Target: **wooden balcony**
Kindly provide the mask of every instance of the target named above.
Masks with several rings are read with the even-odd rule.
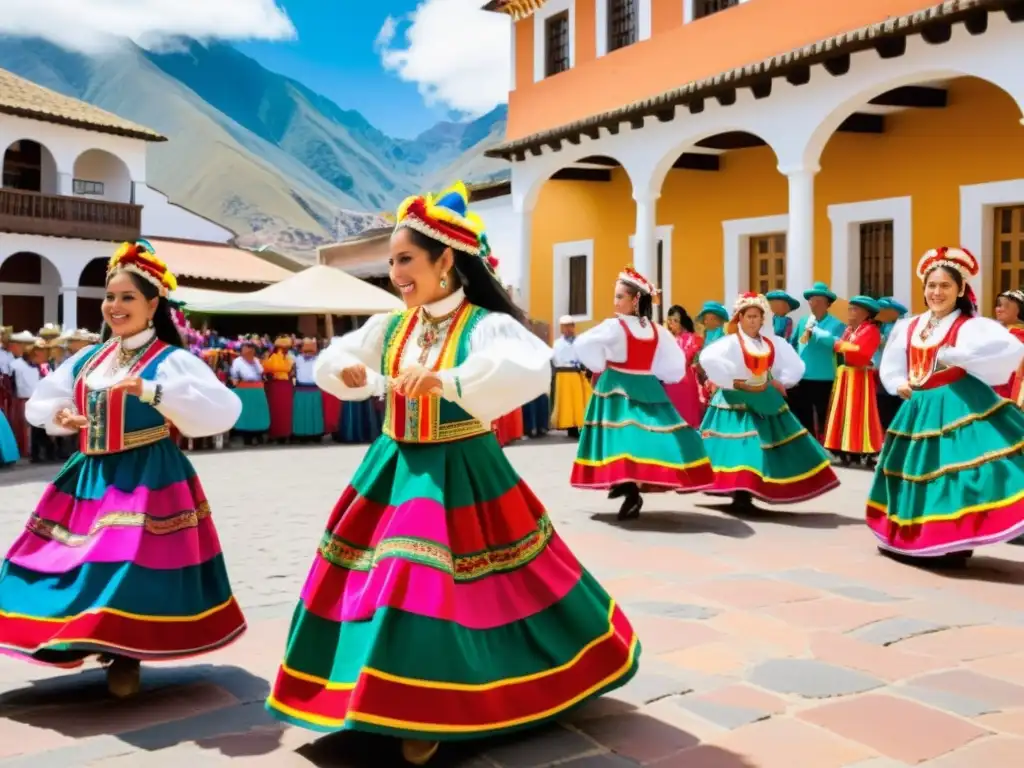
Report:
[[[109,241],[132,241],[141,237],[141,205],[111,202],[82,197],[45,194],[9,188],[0,188],[0,232]]]

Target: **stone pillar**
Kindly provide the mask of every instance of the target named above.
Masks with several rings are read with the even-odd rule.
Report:
[[[518,230],[518,252],[520,276],[518,289],[519,297],[519,306],[528,316],[532,316],[531,297],[531,289],[532,267],[531,263],[532,241],[532,225],[533,205],[528,206],[520,201],[516,201],[513,206]],[[502,270],[499,263],[499,275]]]
[[[656,250],[657,246],[656,231],[656,211],[658,195],[650,194],[638,194],[634,192],[634,199],[636,203],[636,225],[634,237],[633,258],[634,268],[646,278],[653,282],[657,280],[656,267]]]
[[[820,168],[816,166],[778,168],[788,178],[788,221],[786,269],[786,291],[801,301],[800,313],[806,310],[806,306],[802,299],[802,292],[810,288],[814,281],[814,217],[815,213],[814,192],[814,179]]]
[[[78,327],[77,310],[78,291],[76,287],[62,287],[60,291],[63,310],[63,321],[62,328],[65,330],[73,330]]]

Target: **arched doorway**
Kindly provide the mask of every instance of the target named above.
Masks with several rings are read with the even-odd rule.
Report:
[[[58,177],[56,163],[50,151],[44,146],[33,140],[21,139],[10,144],[5,151],[3,161],[3,187],[25,191],[49,194],[58,194]]]
[[[104,293],[106,275],[107,259],[103,258],[96,258],[89,262],[83,270],[79,279],[79,284],[77,302],[77,327],[88,329],[92,331],[98,331],[102,324],[102,317],[101,306]]]
[[[132,202],[132,182],[128,167],[120,158],[106,151],[91,148],[79,155],[74,164],[74,194],[100,200],[112,202],[128,203]]]
[[[50,261],[35,253],[19,252],[0,262],[0,324],[12,326],[18,331],[27,330],[34,333],[49,321],[58,320],[58,298],[60,279],[57,269]]]

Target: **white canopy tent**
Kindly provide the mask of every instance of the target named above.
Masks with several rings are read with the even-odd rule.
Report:
[[[296,315],[370,315],[394,310],[403,306],[400,299],[384,290],[350,275],[339,269],[323,265],[314,265],[275,284],[251,293],[235,294],[182,288],[175,292],[174,297],[186,302],[186,311],[208,314]]]

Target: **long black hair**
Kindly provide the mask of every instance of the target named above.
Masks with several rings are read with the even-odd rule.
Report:
[[[512,300],[510,295],[487,266],[483,258],[453,248],[454,268],[468,301],[472,304],[489,311],[507,314],[522,324],[526,324],[525,314]],[[414,245],[426,251],[431,262],[435,263],[450,247],[410,227],[406,229]]]
[[[954,268],[943,265],[937,265],[925,275],[925,282],[929,275],[936,270],[941,270],[951,278],[957,287],[958,291],[962,291],[964,295],[958,295],[955,305],[955,309],[960,310],[963,317],[971,317],[975,315],[977,311],[975,304],[973,291],[969,285],[965,288],[965,284],[963,276]]]
[[[648,320],[652,320],[653,316],[653,303],[652,296],[639,290],[637,287],[629,283],[620,281],[622,286],[631,297],[638,297],[637,304],[637,315]]]
[[[152,283],[133,272],[124,270],[136,288],[148,302],[158,298],[156,310],[152,320],[152,326],[156,338],[171,346],[180,347],[184,346],[183,338],[173,320],[170,304],[166,297],[160,296],[158,289]],[[112,333],[110,328],[104,321],[101,333],[101,341],[106,343],[111,337]],[[115,272],[107,276],[108,283]]]
[[[690,333],[695,333],[695,327],[692,319],[682,305],[672,305],[668,311],[667,316],[671,317],[675,316],[684,330]]]

